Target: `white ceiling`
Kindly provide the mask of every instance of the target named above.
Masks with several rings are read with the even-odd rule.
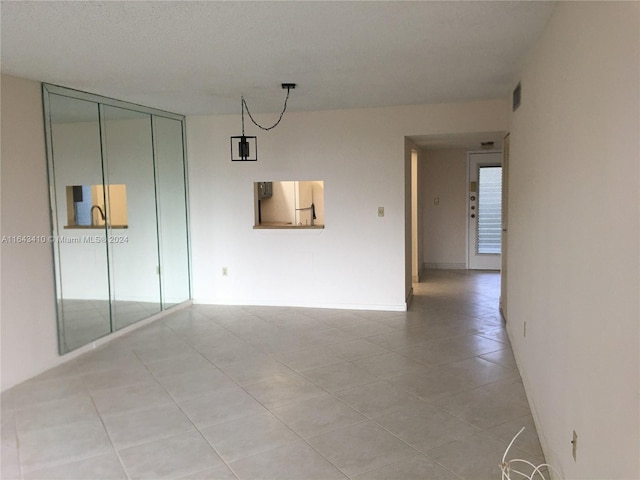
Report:
[[[534,1],[420,2],[285,1],[281,2],[151,1],[58,1],[30,2],[1,0],[1,69],[4,73],[79,89],[183,114],[219,114],[240,112],[240,95],[244,95],[252,112],[278,112],[285,96],[279,84],[292,81],[300,86],[290,94],[289,109],[298,111],[450,102],[507,97],[517,80],[524,58],[550,17],[555,3]]]

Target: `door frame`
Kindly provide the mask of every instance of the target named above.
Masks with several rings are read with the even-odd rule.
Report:
[[[501,292],[499,300],[499,309],[505,322],[507,321],[508,291],[508,284],[507,280],[508,270],[508,218],[509,176],[510,135],[508,131],[503,140],[502,169],[502,216],[501,218],[502,226],[501,242],[502,240],[501,269]]]
[[[423,266],[420,261],[421,259],[420,251],[422,206],[420,190],[419,173],[419,153],[416,148],[412,148],[411,151],[411,241],[412,258],[411,262],[412,272],[412,283],[419,283],[422,275]]]
[[[501,154],[500,165],[502,168],[503,156],[503,150],[497,149],[492,149],[490,150],[479,150],[467,151],[466,178],[466,217],[465,244],[466,250],[465,255],[466,269],[470,271],[470,257],[469,253],[470,247],[469,243],[470,241],[470,217],[471,213],[469,197],[470,195],[470,169],[471,155],[478,154]]]

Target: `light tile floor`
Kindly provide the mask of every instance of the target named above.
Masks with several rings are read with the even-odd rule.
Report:
[[[427,271],[424,282],[415,286],[415,296],[408,313],[287,308],[195,306],[167,317],[10,390],[2,395],[2,479],[341,479],[498,479],[501,456],[512,437],[523,425],[527,427],[511,455],[542,464],[542,453],[518,371],[497,309],[500,279],[497,273],[454,271]]]

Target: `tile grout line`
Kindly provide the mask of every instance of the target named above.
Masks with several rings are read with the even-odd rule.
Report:
[[[417,361],[393,348],[376,343],[370,339],[378,336],[382,338],[385,335],[403,332],[407,329],[395,328],[390,324],[381,321],[377,318],[369,318],[365,315],[360,315],[360,319],[352,318],[353,322],[357,323],[361,321],[372,322],[391,328],[391,331],[364,336],[359,336],[352,339],[343,339],[336,341],[328,337],[324,340],[315,341],[312,334],[306,335],[304,329],[293,328],[289,325],[281,323],[278,319],[281,314],[284,319],[291,314],[306,315],[305,310],[295,309],[284,310],[280,313],[274,310],[269,310],[270,316],[261,316],[258,310],[245,310],[243,318],[252,317],[268,324],[276,333],[273,343],[267,337],[266,342],[261,342],[259,337],[253,336],[248,332],[237,333],[226,326],[233,323],[234,313],[224,313],[218,318],[225,319],[222,323],[218,323],[213,319],[216,317],[210,317],[201,312],[193,311],[221,329],[255,349],[281,366],[286,374],[290,372],[297,377],[323,391],[322,396],[326,395],[333,400],[364,416],[362,420],[353,424],[338,427],[309,436],[309,439],[319,435],[322,435],[369,422],[417,452],[414,454],[426,458],[449,471],[447,467],[433,459],[396,435],[375,420],[382,415],[372,416],[365,415],[357,408],[352,406],[337,396],[340,392],[353,388],[363,387],[378,382],[384,382],[395,387],[399,391],[419,400],[432,408],[446,413],[459,420],[477,428],[479,433],[483,433],[496,440],[502,442],[496,433],[488,432],[490,430],[518,419],[507,419],[487,428],[478,427],[461,417],[448,411],[432,402],[422,398],[401,386],[389,381],[397,376],[407,375],[411,372],[399,373],[390,377],[383,377],[366,368],[360,367],[355,363],[360,360],[373,359],[391,353],[400,355],[428,369],[433,368],[459,379],[464,380],[463,375],[453,374],[441,369],[442,366],[434,366]],[[321,386],[302,372],[295,369],[284,361],[279,359],[284,355],[296,353],[312,347],[320,349],[324,348],[328,345],[338,345],[343,343],[363,341],[363,340],[384,350],[384,353],[378,353],[355,358],[347,359],[337,356],[336,358],[349,365],[367,372],[378,380],[359,385],[349,384],[334,391],[330,391]],[[251,383],[241,384],[228,373],[205,355],[199,350],[191,337],[181,335],[179,330],[175,330],[162,321],[162,326],[199,358],[202,358],[220,372],[235,386],[264,408],[272,417],[276,419],[299,439],[290,443],[302,442],[318,454],[322,458],[344,475],[350,478],[396,463],[401,464],[413,455],[407,457],[400,460],[396,460],[375,468],[349,476],[310,444],[307,439],[301,436],[272,410],[277,407],[289,405],[297,401],[288,401],[278,403],[268,407],[255,396],[251,394],[247,388],[254,384],[266,381],[272,377],[263,377]],[[447,302],[455,302],[457,296],[475,294],[474,286],[470,286],[463,292],[448,294],[444,300],[440,309],[442,313],[437,315],[436,328],[443,318],[453,315],[461,320],[460,326],[464,325],[462,320],[483,322],[482,316],[487,321],[491,322],[491,318],[495,309],[490,309],[486,302],[492,299],[475,302],[467,302],[454,309],[447,307]],[[497,332],[503,331],[505,327],[491,326],[490,330],[468,333],[452,336],[447,335],[433,339],[433,341],[439,341],[466,336],[477,336],[504,345],[504,348],[489,352],[483,353],[445,364],[446,365],[476,358],[509,370],[513,370],[514,375],[503,378],[499,378],[490,382],[478,384],[472,382],[472,388],[450,394],[444,398],[485,388],[501,382],[516,381],[519,377],[519,372],[511,367],[482,357],[488,354],[511,348],[509,344],[497,338]],[[235,476],[239,477],[235,470],[225,461],[217,450],[203,435],[200,428],[207,428],[212,425],[204,425],[199,428],[195,423],[185,412],[182,407],[157,376],[150,370],[149,365],[152,361],[144,362],[134,347],[128,347],[130,351],[155,381],[168,396],[181,413],[185,416],[189,423],[212,450],[221,460],[221,465],[225,465]],[[132,479],[125,467],[121,457],[107,428],[102,415],[97,409],[93,394],[88,392],[94,408],[100,419],[103,429],[106,433],[111,445],[127,478]],[[336,326],[335,321],[340,317],[335,317],[341,312],[335,312],[330,319],[333,323],[326,323],[324,316],[319,317],[309,316],[317,326],[324,325],[320,330],[336,329],[348,334],[348,330]],[[20,454],[18,432],[16,427],[16,442],[18,446],[18,464],[21,478],[24,478]],[[283,446],[279,446],[264,450],[242,458],[249,458],[255,455],[260,455]],[[418,308],[416,318],[433,315]],[[470,315],[467,312],[474,308],[478,311],[482,309],[482,315],[478,316]],[[519,402],[514,402],[505,398],[504,400],[510,404],[530,409],[527,405],[523,405]],[[298,340],[301,342],[292,351],[286,350],[287,346]],[[278,332],[282,333],[288,337],[280,343],[276,341]],[[196,324],[194,328],[190,327],[188,331],[197,336],[198,329]],[[422,342],[417,344],[403,347],[402,348],[420,347]],[[156,361],[169,360],[175,357],[170,356],[166,358],[160,358]],[[397,314],[400,322],[403,318],[408,319],[408,317]],[[302,402],[318,397],[313,397],[300,400]],[[469,438],[473,433],[460,438],[462,439]],[[162,438],[169,438],[176,435],[182,435],[180,433]],[[490,395],[495,395],[490,391],[485,391]],[[523,419],[529,415],[523,415],[519,418]],[[461,478],[456,473],[452,472],[457,478]],[[501,388],[495,392],[504,392]],[[388,413],[391,413],[397,409],[391,409]],[[195,398],[206,393],[193,396]],[[447,443],[455,443],[457,439]],[[313,333],[317,331],[314,325]],[[498,396],[503,396],[502,393],[497,393]],[[238,418],[248,418],[247,415]],[[417,334],[421,329],[416,329]],[[354,314],[359,315],[360,311]],[[330,368],[331,364],[325,367]],[[182,372],[175,375],[182,375]]]
[[[215,453],[221,461],[232,473],[237,478],[239,478],[219,452],[206,438],[198,427],[186,413],[178,402],[165,387],[161,382],[159,378],[154,375],[145,363],[141,361],[145,367],[160,386],[171,399],[175,405],[190,423],[203,440]],[[228,376],[208,359],[194,348],[195,351],[213,366],[228,377]],[[169,438],[185,434],[183,433],[179,433],[165,438]],[[197,472],[187,473],[186,475],[194,475]],[[184,477],[185,475],[182,475],[176,478]]]
[[[128,480],[132,480],[127,468],[126,468],[119,452],[115,445],[112,437],[104,422],[104,420],[97,407],[95,404],[95,401],[92,394],[89,391],[89,396],[102,425],[103,428],[111,444],[111,446],[117,458],[120,465]]]
[[[269,352],[263,352],[296,375],[301,377],[315,386],[321,389],[335,400],[347,406],[362,415],[365,418],[361,421],[346,427],[339,427],[326,432],[323,432],[317,435],[320,435],[336,431],[342,428],[346,428],[372,421],[371,419],[343,401],[334,395],[335,392],[328,391],[300,372],[295,371],[294,369],[277,358]],[[234,381],[237,385],[257,402],[275,418],[294,434],[306,445],[317,453],[322,458],[335,468],[347,478],[352,478],[348,475],[326,457],[297,432],[288,425],[276,414],[268,407],[244,388],[245,386],[238,384],[234,379]],[[252,457],[254,456],[263,454],[281,447],[283,446],[279,446],[271,449],[267,449],[263,451],[254,453],[254,454],[234,460],[235,461]],[[216,452],[231,471],[239,478],[237,474],[227,462],[222,457],[209,442],[205,439]],[[414,450],[415,449],[405,442],[401,440],[401,441]],[[211,362],[216,368],[221,368],[214,364],[216,363]],[[197,430],[199,431],[198,427],[192,423]],[[344,362],[347,363],[352,364],[349,360]],[[416,450],[416,454],[420,454],[422,453]],[[357,474],[365,473],[363,471]],[[247,384],[249,386],[253,384]],[[288,403],[294,403],[293,401]],[[288,405],[286,403],[282,405]],[[259,381],[254,383],[259,383]]]

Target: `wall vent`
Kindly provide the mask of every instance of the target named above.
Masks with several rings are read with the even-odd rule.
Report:
[[[514,111],[515,112],[520,105],[521,101],[521,85],[519,82],[513,92],[512,103],[512,111]]]

